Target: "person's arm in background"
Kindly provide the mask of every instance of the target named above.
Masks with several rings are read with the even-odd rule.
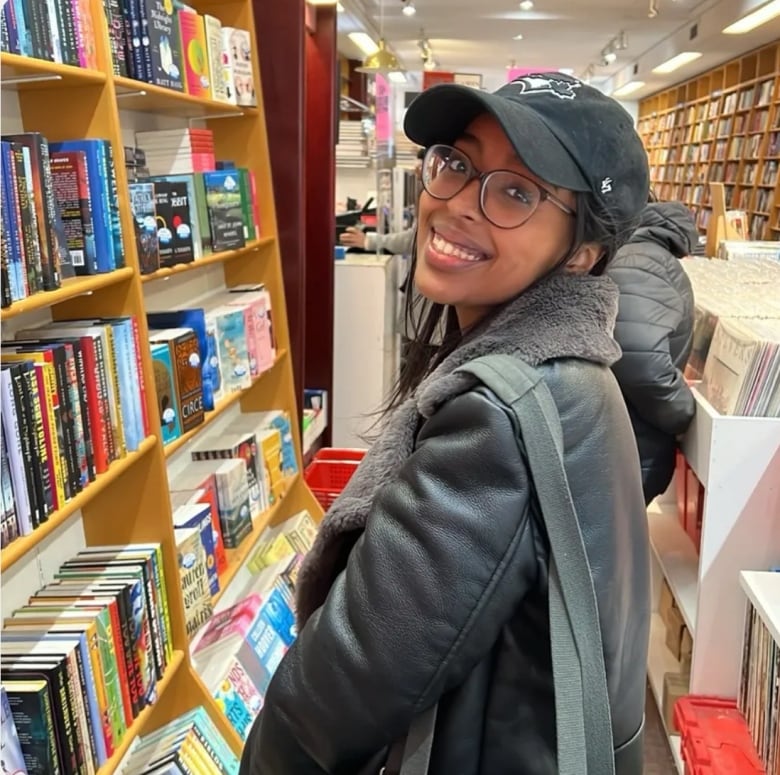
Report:
[[[615,337],[623,352],[621,359],[612,367],[625,398],[642,419],[669,435],[678,435],[685,432],[695,412],[695,400],[682,372],[673,363],[669,347],[670,337],[681,323],[683,310],[678,291],[663,272],[650,271],[637,253],[615,261],[607,273],[620,287],[618,316],[615,328]]]
[[[348,227],[340,238],[341,244],[351,247],[356,247],[371,252],[385,250],[394,255],[407,255],[411,253],[416,229],[413,227],[407,230],[380,235],[373,232],[367,233],[353,227]]]

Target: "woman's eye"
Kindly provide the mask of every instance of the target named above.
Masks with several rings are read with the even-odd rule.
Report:
[[[450,159],[448,163],[448,167],[449,171],[455,172],[461,174],[467,173],[467,166],[463,160],[457,159]]]
[[[532,195],[527,190],[516,187],[511,187],[506,189],[506,194],[512,199],[522,204],[530,204],[532,201]]]

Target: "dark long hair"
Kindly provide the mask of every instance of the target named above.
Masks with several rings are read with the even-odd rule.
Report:
[[[475,337],[486,328],[500,311],[515,299],[511,299],[499,305],[472,327],[461,331],[453,307],[432,302],[414,291],[414,277],[417,260],[417,248],[415,239],[405,288],[404,325],[410,339],[406,352],[406,358],[396,383],[383,409],[384,414],[395,408],[413,393],[425,377],[461,344]],[[590,273],[594,275],[602,275],[619,248],[626,242],[636,227],[637,221],[618,222],[591,193],[576,193],[575,229],[570,249],[552,271],[559,271],[576,253],[583,244],[595,243],[601,246],[602,254]]]

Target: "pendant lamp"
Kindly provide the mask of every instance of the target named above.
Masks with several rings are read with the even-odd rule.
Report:
[[[375,53],[365,58],[362,65],[356,69],[357,72],[366,73],[388,72],[397,71],[401,69],[398,61],[395,55],[389,50],[386,47],[384,38],[381,38],[378,43],[378,48]]]

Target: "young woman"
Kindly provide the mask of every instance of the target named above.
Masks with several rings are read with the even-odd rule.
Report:
[[[631,233],[648,196],[648,161],[628,115],[616,102],[575,79],[555,74],[520,78],[491,95],[451,84],[425,91],[408,110],[405,128],[411,139],[428,149],[423,169],[414,282],[433,305],[414,344],[422,349],[443,314],[449,317],[448,333],[432,361],[411,360],[391,404],[382,433],[326,518],[298,579],[299,637],[277,669],[244,751],[241,775],[302,775],[326,773],[379,773],[392,742],[405,736],[416,715],[438,702],[430,775],[552,775],[557,772],[555,711],[547,598],[548,545],[511,412],[494,394],[454,370],[484,353],[512,354],[540,370],[554,398],[563,426],[565,467],[594,578],[606,667],[617,773],[640,775],[649,610],[648,540],[637,450],[625,405],[610,369],[621,353],[612,337],[618,290],[602,273],[619,246]]]

